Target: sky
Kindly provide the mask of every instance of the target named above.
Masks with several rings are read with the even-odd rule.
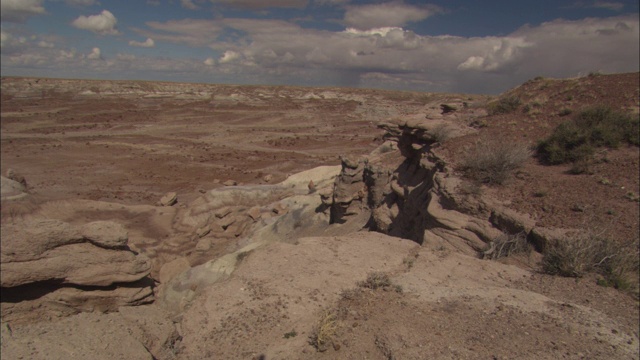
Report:
[[[498,94],[537,76],[560,78],[583,76],[593,73],[638,72],[640,65],[639,4],[637,0],[604,1],[596,0],[495,0],[374,1],[346,0],[1,0],[0,73],[4,76],[131,80],[150,80],[205,83],[359,87],[436,92]]]

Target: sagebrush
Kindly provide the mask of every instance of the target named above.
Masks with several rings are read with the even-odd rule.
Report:
[[[542,267],[546,273],[568,277],[581,277],[588,273],[595,273],[603,276],[603,282],[614,287],[627,290],[635,288],[637,291],[637,275],[640,268],[638,239],[623,241],[613,241],[605,236],[605,231],[596,232],[589,230],[578,234],[574,234],[563,239],[548,244],[543,252]]]
[[[512,113],[518,109],[521,103],[520,97],[512,96],[508,96],[501,98],[497,101],[489,104],[487,108],[489,115],[495,115]]]
[[[492,184],[501,184],[505,182],[514,171],[523,166],[527,159],[532,156],[532,152],[526,144],[504,141],[488,140],[484,139],[477,142],[468,152],[466,156],[462,159],[461,169],[467,177],[483,183]]]

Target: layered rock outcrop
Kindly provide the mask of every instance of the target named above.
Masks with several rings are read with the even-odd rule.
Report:
[[[152,264],[148,257],[134,252],[127,246],[128,236],[126,229],[120,224],[109,221],[97,221],[78,226],[52,219],[38,219],[20,223],[9,223],[3,224],[0,270],[0,285],[2,289],[3,307],[2,316],[16,315],[30,308],[56,307],[66,313],[82,310],[93,310],[110,311],[124,305],[136,305],[153,301],[153,291],[148,276]]]

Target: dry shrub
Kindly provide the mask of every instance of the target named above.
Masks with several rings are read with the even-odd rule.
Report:
[[[510,256],[516,254],[521,254],[523,253],[530,254],[532,250],[532,245],[528,242],[524,233],[520,233],[516,234],[504,234],[499,236],[491,243],[490,248],[482,253],[483,258],[495,260],[501,258]]]
[[[604,236],[604,231],[598,232],[591,230],[586,232],[569,236],[564,239],[550,243],[545,250],[542,261],[543,271],[549,274],[570,277],[581,277],[588,272],[600,274],[603,278],[599,282],[600,284],[626,290],[637,290],[637,275],[640,268],[638,239],[618,242],[612,240]]]
[[[392,285],[391,281],[388,275],[382,272],[373,272],[369,273],[366,280],[358,283],[360,287],[368,288],[374,290],[381,288],[387,287]]]
[[[493,115],[506,114],[513,112],[517,110],[521,103],[520,99],[515,96],[507,96],[489,104],[488,104],[487,108],[489,115]]]
[[[309,337],[309,344],[316,348],[318,351],[323,352],[327,350],[333,343],[338,327],[337,315],[334,311],[326,310],[322,315],[320,319],[313,328]]]
[[[532,154],[532,152],[525,144],[506,141],[488,140],[485,139],[477,142],[469,151],[469,153],[462,159],[461,169],[468,178],[489,184],[502,184],[508,179],[512,172],[521,167]]]
[[[436,126],[430,131],[433,140],[438,143],[442,144],[448,140],[452,137],[454,132],[452,128],[445,124],[440,124]]]

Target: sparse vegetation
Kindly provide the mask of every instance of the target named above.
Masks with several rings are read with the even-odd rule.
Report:
[[[572,110],[568,108],[563,108],[563,109],[559,111],[558,115],[562,117],[570,115],[572,112]]]
[[[515,96],[509,96],[498,99],[500,100],[489,104],[487,110],[489,115],[493,115],[506,114],[511,113],[517,110],[521,103],[520,98]]]
[[[480,182],[490,184],[502,184],[507,180],[513,171],[521,167],[524,163],[532,154],[528,147],[524,144],[505,141],[482,140],[477,142],[475,146],[468,151],[468,155],[464,158],[461,165],[461,169],[467,177]]]
[[[381,288],[387,287],[392,285],[391,281],[388,275],[382,272],[373,272],[369,273],[366,280],[358,283],[360,287],[368,288],[374,290]]]
[[[489,249],[483,252],[483,258],[495,260],[501,258],[510,256],[516,254],[523,253],[530,254],[532,250],[532,245],[528,242],[524,233],[519,233],[517,234],[504,234],[497,237],[490,245]]]
[[[449,113],[457,111],[457,107],[450,105],[446,104],[442,104],[440,105],[443,114]]]
[[[436,126],[435,126],[431,132],[433,139],[434,140],[438,143],[443,143],[449,139],[451,138],[452,132],[453,132],[451,128],[445,124],[441,124]]]
[[[309,339],[309,344],[316,348],[318,351],[323,352],[327,350],[329,346],[333,344],[334,338],[338,329],[338,325],[337,314],[330,310],[325,310],[323,314],[312,330]]]
[[[546,189],[540,189],[536,191],[533,194],[534,197],[538,197],[539,198],[547,196],[548,192],[548,190]]]
[[[604,236],[604,230],[597,234],[592,230],[585,233],[569,236],[564,239],[549,244],[543,254],[542,266],[544,271],[549,274],[570,277],[581,277],[589,272],[596,273],[602,276],[601,282],[620,289],[629,290],[633,287],[637,287],[637,284],[633,285],[633,279],[637,279],[637,274],[640,269],[638,240],[623,242],[616,242]]]
[[[537,147],[537,154],[543,162],[553,165],[591,159],[597,147],[617,147],[622,143],[640,145],[640,130],[638,117],[615,111],[608,107],[599,106],[582,111],[571,121],[560,124],[548,138],[540,142]]]
[[[362,289],[356,288],[352,289],[344,289],[340,294],[341,299],[346,300],[352,300],[354,299],[360,294],[361,290]]]
[[[284,338],[287,339],[297,336],[297,333],[295,329],[292,329],[291,331],[284,334]]]
[[[625,194],[625,198],[626,198],[631,201],[638,202],[640,201],[640,196],[634,192],[630,191]]]
[[[403,259],[403,264],[407,266],[408,269],[411,269],[414,265],[416,258],[411,256]]]

